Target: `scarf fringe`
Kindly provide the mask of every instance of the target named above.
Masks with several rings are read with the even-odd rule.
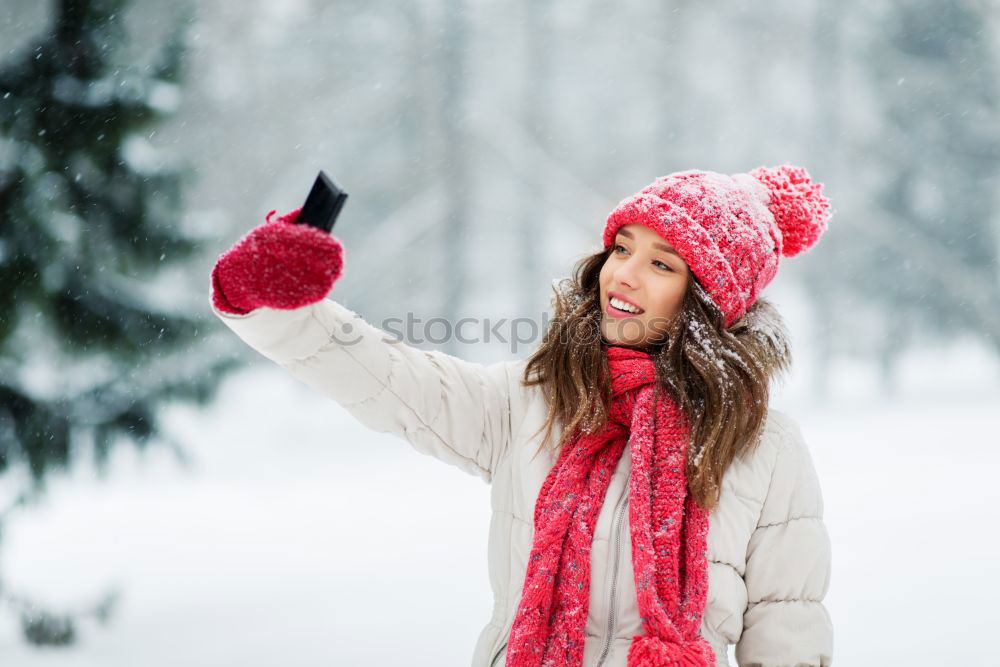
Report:
[[[714,651],[709,643],[703,638],[699,636],[680,644],[649,635],[634,637],[629,649],[627,661],[628,667],[708,667],[715,664]]]

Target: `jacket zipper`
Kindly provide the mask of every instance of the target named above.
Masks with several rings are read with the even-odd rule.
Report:
[[[507,645],[509,641],[505,641],[499,648],[496,653],[493,657],[490,663],[490,667],[495,667],[497,660]]]
[[[623,507],[623,502],[627,497],[631,471],[626,478],[624,491],[618,502],[616,509],[615,544],[615,555],[614,568],[609,606],[608,632],[602,652],[596,667],[600,667],[606,658],[609,651],[613,631],[615,611],[614,603],[615,599],[620,556],[621,528],[624,514]],[[491,660],[490,667],[495,667],[498,659],[508,644],[506,640],[499,648]]]
[[[617,582],[619,569],[621,537],[625,504],[623,500],[627,498],[630,473],[625,482],[625,491],[619,501],[619,505],[616,509],[615,542],[615,553],[613,574],[611,591],[609,599],[609,606],[608,629],[604,645],[596,666],[601,667],[608,655],[612,639],[615,620],[615,606]]]
[[[611,593],[609,600],[608,632],[602,652],[596,666],[600,667],[608,655],[614,626],[616,590],[619,567],[620,556],[621,528],[623,524],[624,508],[624,501],[627,497],[628,481],[626,478],[625,490],[620,498],[616,507],[615,525],[614,529],[615,535],[615,554]],[[509,642],[505,641],[496,652],[490,662],[490,667],[495,667],[498,659]]]

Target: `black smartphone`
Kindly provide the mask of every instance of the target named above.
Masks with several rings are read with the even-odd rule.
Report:
[[[347,194],[333,182],[325,172],[321,170],[318,175],[296,221],[300,224],[305,224],[330,232],[347,198]]]

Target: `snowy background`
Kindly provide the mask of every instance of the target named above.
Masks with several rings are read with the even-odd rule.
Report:
[[[409,449],[404,440],[367,432],[336,404],[316,396],[265,359],[227,382],[212,410],[171,409],[168,425],[188,446],[192,463],[184,468],[163,450],[139,457],[131,448],[117,449],[109,482],[96,483],[88,466],[80,465],[70,478],[55,481],[44,505],[9,520],[0,566],[8,579],[52,602],[71,605],[113,586],[124,589],[119,615],[109,627],[87,626],[76,648],[39,650],[22,644],[14,619],[0,615],[0,649],[5,665],[45,666],[174,665],[467,665],[476,639],[492,608],[485,564],[490,489],[480,480]],[[994,665],[987,639],[995,626],[1000,588],[996,562],[998,507],[1000,363],[982,347],[966,340],[953,346],[912,352],[899,369],[905,390],[889,401],[872,390],[874,372],[863,364],[840,365],[832,395],[821,403],[809,400],[803,387],[810,374],[805,364],[776,394],[773,404],[798,419],[811,448],[824,493],[826,520],[834,551],[828,607],[835,624],[835,661],[847,665]],[[778,298],[797,338],[807,336],[808,324],[794,317],[801,294]]]
[[[1000,525],[1000,270],[998,52],[1000,13],[987,2],[848,2],[831,11],[818,2],[714,3],[711,9],[684,2],[340,2],[256,0],[191,5],[115,1],[126,33],[120,64],[141,68],[179,19],[188,29],[184,80],[150,88],[149,104],[165,115],[161,123],[122,144],[122,158],[138,174],[186,164],[183,204],[174,225],[196,241],[200,253],[138,283],[149,299],[199,317],[205,332],[193,360],[232,354],[242,365],[223,377],[205,404],[164,399],[158,406],[158,427],[182,449],[117,441],[99,467],[86,437],[74,445],[69,469],[51,471],[37,499],[2,511],[27,483],[12,440],[0,447],[0,529],[0,666],[465,665],[492,606],[486,571],[489,488],[481,481],[413,451],[401,439],[368,432],[341,409],[250,352],[208,312],[208,275],[214,259],[271,210],[297,207],[321,167],[351,194],[335,233],[347,249],[344,276],[332,295],[376,323],[409,311],[421,317],[541,317],[552,281],[596,245],[608,209],[659,174],[694,167],[730,172],[785,162],[807,166],[835,203],[830,231],[811,252],[787,262],[766,293],[788,321],[795,359],[791,378],[775,388],[772,403],[800,422],[818,470],[834,552],[828,607],[835,623],[834,660],[839,665],[996,665],[988,638],[1000,617],[996,525]],[[37,647],[25,641],[16,600],[29,598],[52,612],[81,613],[110,590],[121,594],[108,624],[84,618],[70,647]],[[27,351],[47,348],[28,327],[4,351],[2,381],[20,375],[34,392],[53,392],[66,377],[81,385],[97,372],[33,359]],[[46,31],[64,3],[6,0],[0,22],[0,70]],[[484,363],[529,354],[503,344],[447,345],[441,349]],[[12,143],[0,143],[0,176],[14,161]]]

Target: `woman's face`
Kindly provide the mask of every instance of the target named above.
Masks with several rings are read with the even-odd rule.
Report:
[[[628,224],[618,230],[612,251],[601,270],[600,276],[601,334],[605,342],[613,345],[644,346],[661,341],[666,333],[673,318],[679,312],[691,273],[686,263],[659,234],[642,225]],[[636,309],[637,313],[620,310],[612,304],[612,297],[617,304],[620,298]]]

